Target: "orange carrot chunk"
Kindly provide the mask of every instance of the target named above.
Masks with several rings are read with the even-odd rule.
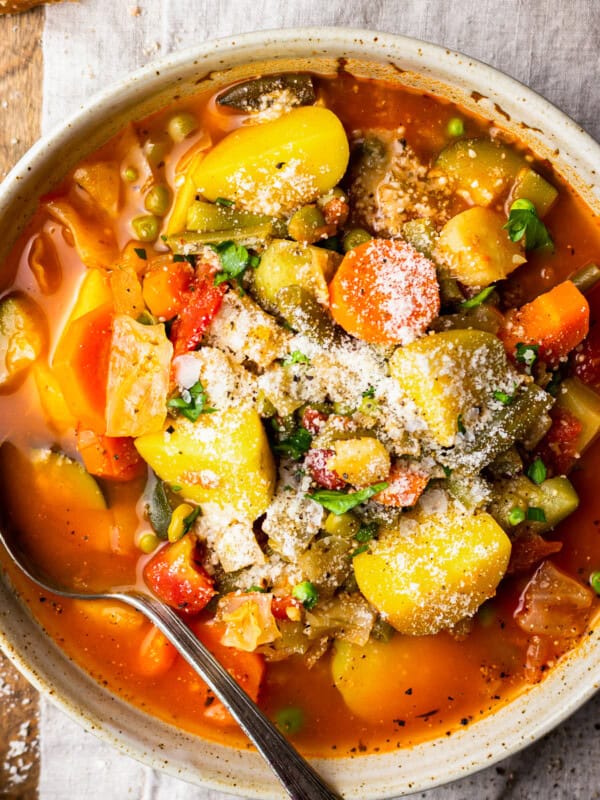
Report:
[[[336,322],[350,334],[371,343],[392,345],[409,343],[423,335],[431,322],[438,314],[440,309],[439,289],[434,265],[404,240],[373,239],[349,251],[344,258],[329,287],[331,312]]]
[[[169,319],[180,313],[189,297],[193,288],[194,270],[188,262],[173,262],[172,256],[161,256],[152,260],[144,277],[143,286],[143,298],[151,313],[160,318]]]
[[[425,473],[410,467],[397,461],[392,467],[390,474],[386,480],[388,487],[373,497],[375,501],[384,505],[398,508],[414,506],[426,487],[430,477]]]
[[[509,355],[514,359],[518,344],[538,345],[537,357],[550,364],[555,364],[568,355],[587,335],[589,328],[589,305],[585,297],[570,280],[567,280],[518,309],[508,314],[504,325],[499,334]]]

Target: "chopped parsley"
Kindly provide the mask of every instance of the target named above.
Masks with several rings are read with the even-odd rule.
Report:
[[[368,550],[368,544],[363,544],[354,550],[350,555],[352,559]]]
[[[198,381],[188,389],[182,389],[180,396],[171,398],[168,402],[168,406],[194,423],[201,414],[214,413],[217,409],[206,406],[207,398],[206,393],[201,381]]]
[[[514,389],[512,394],[508,394],[507,392],[500,390],[495,390],[493,393],[493,398],[497,401],[506,406],[510,405],[515,399],[515,394]]]
[[[457,418],[457,429],[459,433],[464,434],[466,433],[466,429],[463,420],[462,414],[459,414]]]
[[[546,522],[546,517],[545,513],[543,509],[538,507],[529,507],[527,510],[527,514],[526,516],[527,520],[532,521],[544,523]]]
[[[362,397],[365,398],[373,399],[375,396],[375,387],[371,384],[368,389],[363,392],[362,393]]]
[[[538,356],[539,344],[534,344],[518,343],[516,346],[516,358],[517,362],[523,363],[526,367],[530,369],[536,361]]]
[[[296,364],[303,364],[310,365],[310,358],[298,350],[294,350],[293,352],[286,357],[283,361],[283,366],[288,366]]]
[[[147,260],[147,254],[146,249],[142,248],[134,248],[134,251],[138,257],[142,260]]]
[[[346,492],[342,490],[334,490],[322,489],[306,495],[308,497],[321,505],[328,510],[337,515],[343,514],[361,504],[388,487],[388,482],[381,482],[355,492]]]
[[[471,298],[461,303],[461,308],[466,309],[471,309],[477,307],[483,303],[492,294],[495,289],[495,285],[490,285]]]
[[[299,460],[310,448],[312,441],[312,437],[309,431],[305,428],[300,426],[274,446],[274,450],[278,453],[289,457],[295,460]]]
[[[534,250],[547,245],[553,247],[553,242],[546,227],[539,217],[533,203],[522,197],[511,204],[508,221],[504,226],[512,242],[517,242],[524,239],[525,250]]]
[[[362,543],[366,543],[372,540],[375,536],[377,532],[378,528],[377,523],[367,523],[369,524],[362,525],[354,537],[356,541]]]
[[[191,266],[195,266],[196,262],[196,256],[191,254],[186,255],[182,254],[177,254],[173,254],[173,263],[188,262]]]
[[[256,255],[251,255],[243,245],[238,245],[232,241],[226,241],[212,247],[219,256],[222,268],[215,276],[213,284],[218,285],[228,280],[240,278],[248,267],[257,268],[260,262],[260,258]]]
[[[600,595],[600,571],[595,571],[590,574],[589,582],[592,588],[596,594]]]
[[[527,470],[527,475],[535,484],[539,485],[544,482],[547,476],[547,470],[545,465],[541,458],[537,457],[531,464]]]

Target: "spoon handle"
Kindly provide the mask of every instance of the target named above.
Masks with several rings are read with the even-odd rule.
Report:
[[[262,712],[246,693],[181,620],[172,609],[148,596],[137,593],[118,593],[115,597],[133,606],[146,615],[164,634],[178,651],[224,704],[246,734],[250,738],[273,771],[292,800],[342,800],[341,796],[330,789],[306,761]]]

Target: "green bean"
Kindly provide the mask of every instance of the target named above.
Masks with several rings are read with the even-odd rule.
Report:
[[[200,201],[196,201],[188,208],[186,229],[190,231],[209,232],[251,227],[263,224],[274,223],[274,218],[264,215],[259,215],[237,210],[233,207]]]
[[[570,279],[581,292],[585,293],[591,290],[600,280],[600,267],[594,263],[590,263],[590,264],[577,271]]]
[[[201,248],[208,245],[231,241],[239,245],[252,246],[263,243],[273,235],[273,226],[271,222],[246,228],[237,228],[229,230],[201,232],[187,231],[167,237],[166,243],[173,252],[179,254],[192,254],[200,252]]]
[[[486,304],[483,304],[472,309],[452,314],[444,314],[432,322],[431,328],[436,331],[459,330],[469,329],[485,331],[493,334],[497,334],[501,326],[502,318],[494,308]]]
[[[320,209],[315,205],[306,205],[295,211],[288,223],[288,232],[291,238],[297,241],[310,244],[317,241],[322,238],[323,232],[326,225],[325,219]]]
[[[160,225],[159,219],[153,215],[146,215],[133,218],[131,225],[136,236],[140,241],[147,242],[154,242],[158,236]]]
[[[295,285],[285,287],[279,290],[275,298],[275,304],[279,313],[288,324],[295,330],[302,333],[322,345],[334,345],[339,343],[341,339],[341,333],[324,309],[310,292],[299,286]]]
[[[401,227],[401,236],[408,242],[418,251],[428,258],[431,258],[435,247],[437,237],[437,233],[433,224],[429,219],[415,219],[405,222]]]
[[[150,188],[144,199],[144,204],[147,211],[157,216],[164,216],[168,212],[171,201],[171,194],[170,190],[166,185],[160,184],[156,184]]]
[[[168,134],[174,142],[179,143],[183,141],[198,129],[198,121],[195,115],[189,112],[182,112],[173,116],[169,121],[167,127]]]

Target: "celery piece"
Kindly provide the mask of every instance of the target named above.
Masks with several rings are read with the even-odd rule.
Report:
[[[542,493],[542,501],[539,506],[544,510],[546,521],[546,525],[544,530],[555,527],[561,521],[575,511],[579,504],[579,498],[571,482],[565,476],[557,476],[544,481],[539,487]]]
[[[525,167],[518,172],[510,197],[511,203],[518,199],[527,199],[532,202],[535,207],[539,217],[543,217],[550,209],[554,203],[558,195],[558,190],[532,169]]]
[[[555,527],[578,507],[579,499],[575,489],[567,478],[562,476],[548,479],[537,485],[525,476],[521,475],[515,478],[496,483],[493,488],[494,497],[490,511],[498,523],[507,530],[514,526],[516,518],[520,521],[532,518],[527,515],[528,509],[542,509],[544,520],[535,521],[535,531],[543,533]]]
[[[597,437],[600,432],[600,395],[586,385],[577,378],[573,377],[566,379],[561,383],[556,402],[558,406],[569,412],[579,420],[583,427],[576,445],[577,451],[581,454],[588,448]]]
[[[202,232],[188,231],[166,237],[166,243],[175,254],[192,254],[199,251],[204,245],[219,244],[226,241],[231,241],[238,245],[253,246],[264,243],[274,233],[271,222],[249,227],[210,232]]]
[[[202,201],[196,201],[188,208],[186,229],[190,231],[205,232],[221,231],[235,229],[242,229],[259,225],[271,223],[272,218],[265,215],[259,215],[237,210],[234,207]]]

